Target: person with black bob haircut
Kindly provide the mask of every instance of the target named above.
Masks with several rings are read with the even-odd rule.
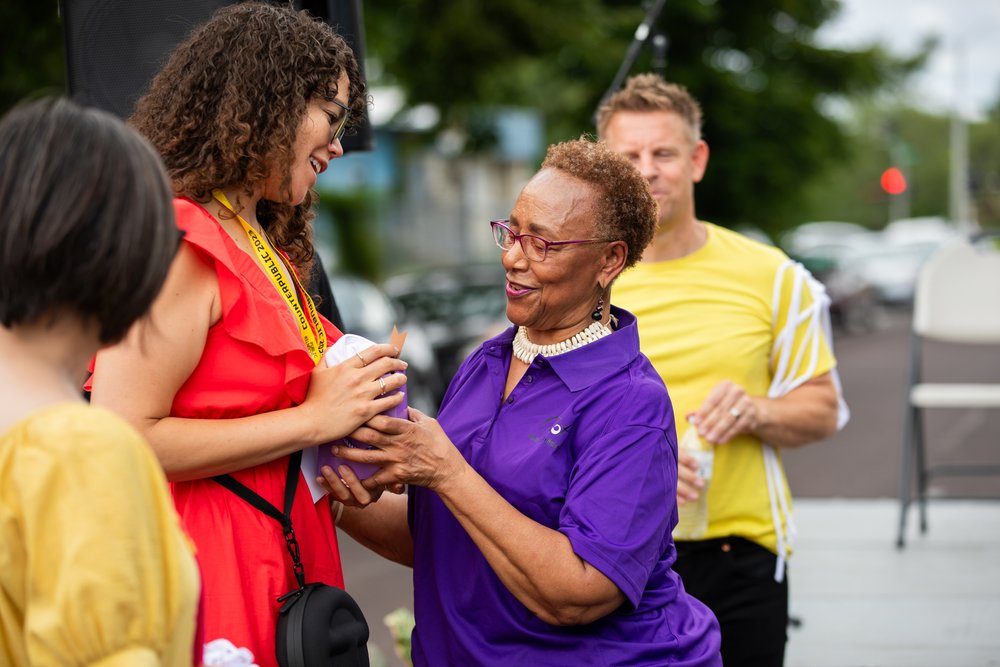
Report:
[[[144,139],[113,116],[63,99],[44,99],[16,107],[0,121],[0,365],[0,664],[16,667],[45,664],[192,665],[199,585],[198,569],[169,498],[164,474],[148,445],[134,429],[110,411],[87,405],[78,389],[90,358],[103,346],[117,342],[146,313],[162,286],[180,241],[171,206],[170,187],[158,155]]]
[[[144,313],[159,292],[181,237],[173,222],[173,212],[161,162],[145,140],[132,131],[125,131],[118,119],[94,109],[82,109],[67,99],[44,99],[12,109],[4,123],[0,192],[3,204],[0,318],[5,327],[49,323],[70,314],[97,326],[101,346],[118,342]]]

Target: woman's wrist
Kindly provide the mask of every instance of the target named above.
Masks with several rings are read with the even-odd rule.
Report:
[[[473,470],[463,456],[455,450],[457,457],[451,465],[442,466],[442,471],[428,487],[431,490],[440,496],[449,496],[458,488],[465,483],[467,473]]]
[[[319,422],[319,417],[313,413],[311,406],[305,402],[285,409],[290,423],[294,425],[291,430],[295,432],[292,435],[294,442],[298,443],[298,449],[303,449],[312,446],[321,446],[330,440],[323,438],[319,430],[316,426]]]

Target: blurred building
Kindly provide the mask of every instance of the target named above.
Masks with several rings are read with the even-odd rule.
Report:
[[[427,105],[403,109],[399,93],[394,89],[373,89],[372,121],[374,133],[374,151],[348,154],[332,162],[317,184],[318,191],[340,195],[357,194],[371,199],[371,233],[379,241],[382,277],[412,266],[437,266],[496,261],[497,256],[488,225],[491,219],[507,217],[521,188],[536,170],[545,149],[541,117],[536,111],[522,108],[499,107],[484,109],[476,116],[476,128],[441,130],[437,111]],[[320,243],[337,246],[336,221],[319,220],[316,233]],[[337,270],[336,256],[330,258],[332,270]]]

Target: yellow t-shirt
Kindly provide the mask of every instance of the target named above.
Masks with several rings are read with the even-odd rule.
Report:
[[[95,665],[131,667],[192,665],[200,577],[190,545],[183,534],[159,464],[141,436],[117,416],[102,408],[67,403],[39,410],[0,435],[0,664],[11,667]]]
[[[776,336],[784,329],[793,308],[800,312],[813,302],[809,289],[801,290],[801,301],[794,305],[794,272],[783,271],[776,305],[776,276],[788,258],[779,250],[707,222],[708,239],[702,248],[681,259],[654,263],[640,263],[622,274],[613,288],[613,302],[637,316],[641,349],[659,372],[670,394],[680,438],[687,427],[685,416],[699,408],[711,389],[725,378],[745,388],[749,395],[767,396],[776,368],[772,353]],[[709,523],[705,539],[735,535],[750,539],[777,553],[777,541],[760,439],[743,435],[715,448],[714,468],[708,494]],[[812,378],[834,369],[835,359],[815,319],[796,326],[790,355],[794,361],[801,352]],[[790,504],[790,495],[783,473],[780,482]]]

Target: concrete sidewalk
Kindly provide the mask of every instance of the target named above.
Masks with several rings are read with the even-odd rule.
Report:
[[[791,613],[802,625],[790,628],[786,667],[971,667],[1000,666],[1000,501],[931,500],[928,511],[929,533],[919,537],[916,512],[911,513],[908,546],[900,552],[895,546],[898,505],[894,499],[796,499],[797,546],[790,563]],[[349,538],[343,536],[342,547],[349,588],[361,605],[371,625],[372,667],[401,667],[381,618],[399,606],[413,607],[410,571],[371,555]]]
[[[790,567],[791,615],[801,620],[801,626],[790,628],[786,667],[969,667],[1000,665],[1000,501],[932,500],[928,506],[928,534],[919,536],[917,514],[911,511],[907,546],[901,551],[894,547],[899,506],[895,500],[797,499],[794,504],[799,537]]]

